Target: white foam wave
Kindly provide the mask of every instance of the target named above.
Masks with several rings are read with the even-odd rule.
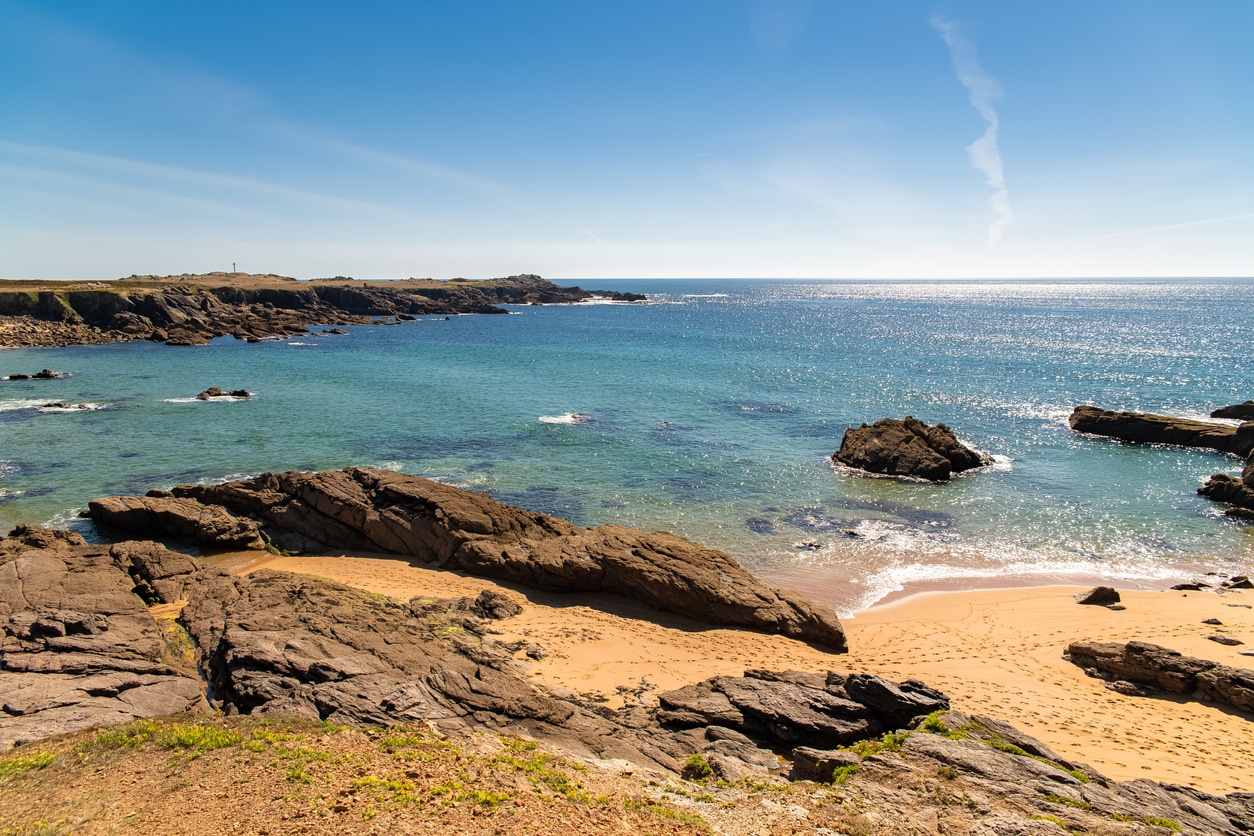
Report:
[[[697,294],[688,293],[681,296],[682,299],[703,299],[724,298],[728,298],[729,295],[724,293],[719,293]]]
[[[592,417],[573,412],[568,412],[555,416],[539,416],[538,420],[543,423],[556,424],[578,424],[592,422]]]
[[[189,397],[163,399],[163,402],[172,403],[194,403],[225,402],[234,402],[251,400],[248,398],[227,395],[221,396],[212,396],[207,398]],[[253,392],[254,399],[257,393]]]
[[[105,409],[106,405],[98,403],[89,403],[66,404],[65,406],[61,406],[45,403],[37,407],[38,411],[45,413],[75,413],[85,411],[95,411]]]
[[[48,403],[47,399],[15,399],[13,400],[4,400],[0,401],[0,411],[12,411],[28,409],[36,409]]]

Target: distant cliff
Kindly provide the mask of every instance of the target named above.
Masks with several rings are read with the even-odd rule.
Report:
[[[208,275],[136,276],[111,282],[50,282],[12,281],[0,283],[0,347],[55,346],[141,340],[161,341],[171,345],[198,345],[225,334],[252,341],[305,333],[310,324],[356,324],[370,322],[373,318],[506,312],[500,305],[574,303],[597,297],[627,302],[645,300],[643,295],[562,287],[532,274],[481,281],[416,279],[376,282],[339,278],[305,282],[271,275],[213,273]]]

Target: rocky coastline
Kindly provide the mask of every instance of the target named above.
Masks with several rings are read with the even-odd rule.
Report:
[[[99,755],[104,740],[143,740],[162,729],[220,730],[223,750],[242,739],[227,721],[233,716],[298,718],[330,728],[391,729],[412,748],[482,746],[480,734],[516,751],[541,745],[575,764],[608,764],[623,782],[638,772],[652,777],[651,787],[687,785],[686,796],[715,793],[730,806],[755,804],[753,823],[721,826],[723,832],[759,832],[765,819],[792,832],[829,832],[861,822],[865,833],[1054,833],[1054,828],[1106,834],[1157,833],[1156,827],[1206,834],[1240,833],[1254,827],[1254,794],[1215,795],[1145,780],[1118,783],[996,718],[953,710],[947,695],[916,680],[899,681],[851,671],[748,670],[660,693],[654,706],[636,702],[614,709],[528,682],[522,648],[498,638],[500,628],[526,608],[507,595],[484,593],[474,598],[393,600],[317,577],[265,570],[237,576],[147,539],[92,546],[73,533],[22,527],[0,542],[0,610],[5,632],[0,651],[0,740],[37,782],[39,769],[68,770]],[[440,765],[441,784],[428,791],[441,822],[459,815],[440,805],[442,794],[454,792],[484,821],[518,788],[461,757],[462,766]],[[780,819],[778,805],[761,802],[765,791],[794,796],[804,816]],[[483,520],[431,510],[455,530],[482,537]],[[121,730],[60,744],[49,736],[102,726]],[[294,739],[262,730],[240,752],[265,751],[269,741]],[[339,735],[324,735],[304,747],[310,761]],[[146,606],[178,614],[164,631]],[[357,801],[347,792],[327,815],[353,810]],[[560,804],[586,802],[555,784]],[[676,815],[661,791],[650,795],[643,796]],[[869,805],[879,814],[871,819],[850,816]],[[705,819],[693,817],[687,832],[703,832]],[[410,782],[425,774],[409,766]]]
[[[269,274],[212,273],[171,276],[135,276],[108,282],[64,282],[6,281],[0,285],[0,347],[44,347],[150,340],[176,346],[203,345],[213,338],[228,335],[251,342],[306,334],[311,324],[342,325],[411,320],[420,316],[508,312],[501,305],[566,304],[598,299],[627,302],[644,300],[644,295],[561,287],[532,274],[483,281],[411,279],[400,281],[360,281],[344,278],[303,281]]]

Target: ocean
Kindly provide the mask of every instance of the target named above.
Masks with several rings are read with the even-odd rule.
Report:
[[[669,531],[729,552],[755,574],[814,596],[848,615],[900,589],[1107,579],[1118,584],[1156,586],[1208,572],[1254,573],[1254,526],[1232,521],[1194,491],[1213,472],[1239,473],[1238,459],[1204,451],[1124,444],[1072,433],[1065,419],[1078,403],[1203,418],[1215,407],[1254,398],[1254,280],[984,281],[586,280],[583,287],[647,293],[649,303],[511,308],[511,316],[428,317],[393,325],[350,326],[348,337],[323,333],[254,345],[223,337],[206,347],[176,348],[149,343],[0,351],[0,374],[67,371],[73,376],[47,381],[0,381],[0,528],[27,522],[93,531],[77,514],[92,497],[243,477],[268,470],[387,467],[444,481],[587,526],[612,523]],[[831,466],[846,426],[906,415],[947,424],[967,443],[996,457],[995,465],[941,484],[853,476]],[[211,386],[254,391],[252,400],[196,401],[195,394]],[[46,409],[51,402],[90,403],[91,409]]]

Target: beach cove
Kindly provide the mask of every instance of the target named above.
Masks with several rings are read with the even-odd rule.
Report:
[[[1254,290],[1246,281],[1038,282],[768,282],[710,281],[607,282],[608,289],[649,294],[648,303],[511,307],[514,316],[421,317],[394,325],[353,325],[260,344],[225,337],[201,347],[175,348],[149,342],[4,351],[5,373],[51,369],[72,373],[56,380],[0,381],[0,523],[34,522],[90,529],[75,517],[91,497],[235,478],[266,470],[383,466],[434,478],[585,525],[612,523],[668,531],[728,552],[755,574],[802,591],[848,615],[906,586],[1109,582],[1126,587],[1162,588],[1213,570],[1230,576],[1254,571],[1252,528],[1221,518],[1223,508],[1194,492],[1211,473],[1239,471],[1240,460],[1213,452],[1123,444],[1073,433],[1065,419],[1077,403],[1195,417],[1249,397],[1244,364],[1254,338],[1240,313]],[[847,426],[906,414],[952,426],[961,440],[994,457],[994,464],[941,485],[855,477],[835,471],[829,460]],[[195,395],[210,386],[253,391],[248,401],[198,402]],[[89,409],[48,410],[55,401]]]

